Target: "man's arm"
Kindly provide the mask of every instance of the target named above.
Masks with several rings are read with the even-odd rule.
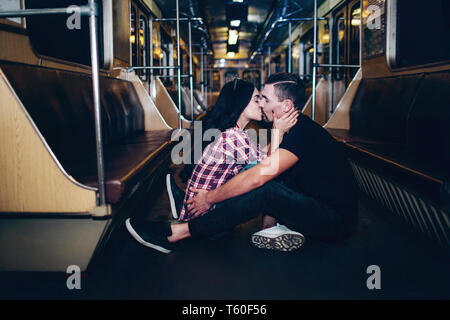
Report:
[[[274,153],[265,159],[259,164],[245,171],[240,173],[231,179],[226,183],[217,189],[209,191],[193,189],[191,191],[197,192],[197,196],[187,201],[188,207],[188,211],[196,216],[208,210],[214,204],[249,192],[262,186],[267,182],[275,178],[288,169],[295,165],[299,159],[295,154],[285,149],[277,149]]]

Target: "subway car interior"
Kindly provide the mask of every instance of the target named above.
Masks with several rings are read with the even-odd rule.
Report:
[[[0,0],[0,299],[97,299],[204,300],[441,299],[450,299],[450,49],[450,1],[443,0]],[[174,151],[186,132],[193,133],[214,110],[222,87],[236,79],[246,80],[261,92],[269,76],[281,72],[296,73],[304,84],[306,96],[300,112],[321,126],[344,151],[358,187],[358,221],[356,230],[343,241],[330,242],[307,239],[300,249],[287,252],[261,249],[252,245],[251,236],[263,228],[261,215],[238,226],[222,237],[202,239],[190,238],[183,241],[168,255],[139,244],[127,231],[126,220],[135,217],[150,221],[174,222],[167,190],[167,174],[171,174],[177,186],[184,190],[190,176],[183,173],[186,165],[173,160]],[[254,122],[248,125],[261,131],[268,125]],[[79,272],[80,279],[71,287],[71,278]]]

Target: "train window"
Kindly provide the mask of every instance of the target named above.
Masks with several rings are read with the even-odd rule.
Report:
[[[337,64],[345,65],[345,48],[346,38],[345,40],[346,32],[346,23],[344,13],[339,15],[335,16],[334,21],[334,49],[335,47],[334,56],[334,63]],[[344,77],[344,68],[336,68],[335,71],[334,76],[336,80],[342,80]]]
[[[158,60],[158,65],[167,66],[173,66],[173,58],[175,53],[172,41],[172,39],[166,31],[161,27],[159,33],[154,32],[154,35],[160,34],[160,40],[156,39],[156,43],[159,44],[155,47],[154,54],[154,59]],[[163,75],[174,75],[174,70],[155,70],[153,73]],[[165,80],[163,82],[170,86],[173,82],[173,79],[168,77],[163,79]],[[179,65],[183,66],[183,60],[182,58]],[[181,53],[181,59],[183,56],[181,51]],[[172,56],[172,60],[170,59]]]
[[[305,70],[304,74],[305,74],[310,77],[313,71],[313,57],[314,49],[312,46],[308,46],[305,50],[304,58],[305,60],[304,66],[305,64]]]
[[[141,14],[139,21],[139,50],[140,66],[147,66],[148,57],[147,56],[147,17],[142,15]],[[143,70],[144,71],[141,73],[141,77],[144,82],[147,78],[147,70]]]
[[[322,21],[320,21],[319,28],[319,36],[318,41],[319,39],[318,48],[318,62],[321,64],[328,64],[330,61],[330,50],[329,46],[330,40],[330,33],[329,26],[328,22]],[[319,68],[319,73],[324,73],[325,71],[321,68]]]
[[[137,67],[143,67],[148,66],[148,35],[147,37],[148,16],[137,5],[132,2],[130,9],[130,32],[131,56],[132,66]],[[148,72],[147,70],[139,70],[135,72],[140,76],[142,80],[146,81]]]
[[[21,0],[10,0],[8,1],[0,1],[0,11],[11,11],[23,9],[21,7]],[[22,23],[21,18],[8,18],[6,19],[15,23],[20,24]]]
[[[89,28],[89,16],[81,16],[79,23],[75,23],[68,28],[69,21],[67,15],[46,15],[44,16],[34,16],[26,18],[26,27],[30,43],[35,51],[42,56],[54,58],[77,63],[84,65],[91,65],[90,35]],[[112,34],[103,34],[103,21],[105,21],[106,15],[112,15],[112,10],[109,12],[105,11],[105,17],[103,14],[103,1],[98,1],[99,14],[98,21],[98,45],[101,50],[99,50],[99,61],[100,67],[106,68],[112,60],[109,52],[104,50],[107,46],[103,43],[104,39],[112,42]],[[58,1],[50,0],[25,0],[25,9],[37,9],[67,7],[74,5],[81,6],[86,5],[86,0],[62,0]]]
[[[283,67],[281,63],[281,55],[278,55],[272,59],[272,64],[274,69],[274,73],[283,72],[284,70],[282,69]]]
[[[351,22],[350,23],[350,38],[349,65],[360,65],[360,38],[361,16],[361,8],[359,3],[351,9],[350,18]],[[350,70],[350,77],[353,78],[357,71],[355,68]]]
[[[215,92],[219,92],[221,89],[221,85],[220,72],[217,70],[213,70],[212,73],[213,82],[213,86],[212,90]]]
[[[256,88],[260,88],[261,84],[261,74],[259,70],[245,70],[242,75],[242,79],[249,82],[253,83]]]
[[[298,72],[299,74],[301,73],[300,66],[300,56],[301,47],[300,49],[301,44],[300,43],[296,43],[294,44],[293,45],[293,49],[292,53],[293,61],[293,72]]]
[[[234,80],[236,78],[238,78],[238,74],[237,71],[233,70],[232,70],[225,72],[225,83],[227,83]]]
[[[133,66],[137,66],[138,65],[137,60],[137,56],[136,29],[136,8],[132,5],[131,4],[130,17],[130,51],[132,64]]]
[[[447,36],[450,32],[450,20],[447,13],[450,12],[450,1],[446,0],[428,0],[425,5],[424,2],[419,0],[397,0],[395,1],[389,1],[388,20],[388,57],[391,67],[396,68],[424,65],[446,61],[450,61],[450,43]]]
[[[313,53],[314,51],[312,41],[313,43],[313,30],[310,30],[300,39],[301,43],[300,47],[302,51],[300,54],[300,59],[303,59],[300,62],[300,74],[305,81],[311,78],[313,62]]]

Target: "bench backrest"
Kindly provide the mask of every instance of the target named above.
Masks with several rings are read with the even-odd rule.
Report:
[[[411,106],[409,113],[407,133],[407,144],[409,152],[431,164],[434,168],[442,172],[445,172],[447,177],[450,177],[450,71],[436,73],[426,74],[422,81],[416,96]]]
[[[418,86],[423,75],[414,75],[391,78],[373,79],[363,79],[361,82],[350,111],[350,120],[351,132],[360,136],[364,136],[373,139],[394,143],[406,144],[406,132],[408,113],[412,102],[417,91]]]
[[[430,167],[450,177],[450,72],[446,71],[442,72],[373,79],[363,79],[350,109],[351,133],[388,143],[397,143],[403,145],[405,150],[413,157],[428,163]]]
[[[94,111],[92,95],[92,79],[90,75],[41,67],[0,61],[0,67],[9,81],[39,130],[60,162],[64,166],[77,161],[81,157],[96,150]],[[105,77],[100,77],[100,99],[101,103],[103,144],[105,146],[124,138],[145,130],[144,112],[134,88],[131,83],[121,80]]]

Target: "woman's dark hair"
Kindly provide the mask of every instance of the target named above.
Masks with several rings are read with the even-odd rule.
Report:
[[[212,128],[216,128],[222,131],[235,126],[240,116],[252,98],[255,87],[252,83],[240,79],[236,79],[224,85],[214,107],[203,124],[203,131]]]

